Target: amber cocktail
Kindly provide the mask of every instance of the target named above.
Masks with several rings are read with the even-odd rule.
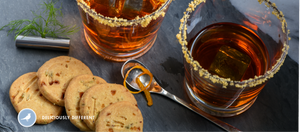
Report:
[[[226,117],[234,116],[240,114],[249,108],[255,101],[258,95],[265,85],[279,69],[283,63],[288,51],[288,34],[287,25],[282,13],[277,9],[276,5],[267,0],[252,1],[246,0],[218,0],[214,1],[208,0],[194,0],[189,5],[181,21],[180,31],[177,37],[181,44],[184,57],[185,77],[185,88],[190,98],[199,108],[212,115]]]
[[[124,61],[142,56],[144,54],[150,49],[156,40],[157,34],[166,12],[172,0],[77,0],[78,5],[84,27],[85,38],[89,45],[94,51],[105,59],[115,61]]]

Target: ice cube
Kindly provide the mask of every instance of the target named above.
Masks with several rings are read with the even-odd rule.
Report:
[[[146,14],[150,14],[156,10],[160,7],[162,3],[161,0],[145,0],[143,6],[142,10],[141,11]]]
[[[103,14],[102,15],[110,17],[114,17],[123,18],[131,20],[131,19],[135,19],[137,16],[142,17],[145,15],[149,15],[150,14],[159,8],[164,2],[164,0],[89,0],[91,1],[87,1],[87,2],[93,10],[94,9],[97,13]]]
[[[220,48],[213,61],[209,68],[209,71],[210,73],[219,75],[221,77],[225,78],[229,78],[232,80],[236,81],[240,81],[244,75],[247,69],[251,62],[251,58],[248,55],[244,54],[237,50],[229,46],[228,46],[225,45]]]
[[[119,17],[121,15],[121,11],[123,7],[124,3],[125,0],[90,0],[90,6],[92,10],[93,8],[96,12],[101,14],[105,16],[112,17]]]
[[[123,16],[128,19],[133,19],[137,17],[137,16],[142,17],[146,15],[148,15],[152,13],[158,9],[165,1],[166,0],[126,0],[122,13],[122,17]]]
[[[122,17],[128,19],[133,19],[140,15],[140,12],[142,8],[144,0],[125,0],[123,9],[122,10]]]
[[[108,0],[110,1],[109,4],[111,8],[113,11],[114,14],[115,12],[115,16],[119,17],[121,15],[124,5],[124,4],[126,0]]]

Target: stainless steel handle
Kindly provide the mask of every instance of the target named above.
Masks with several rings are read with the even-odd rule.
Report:
[[[160,94],[164,95],[177,102],[181,104],[187,108],[191,110],[205,118],[218,126],[227,131],[240,131],[240,130],[229,124],[218,119],[217,118],[206,113],[200,109],[193,105],[188,103],[174,95],[170,93],[163,89],[162,90],[160,93]]]
[[[27,36],[19,35],[16,39],[16,45],[17,47],[26,48],[46,49],[57,50],[64,51],[68,51],[70,46],[70,39],[62,38],[44,38],[33,36]]]

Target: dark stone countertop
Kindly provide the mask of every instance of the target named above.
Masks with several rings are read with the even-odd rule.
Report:
[[[70,36],[71,40],[71,46],[69,52],[16,48],[13,35],[6,35],[7,31],[0,31],[0,126],[0,130],[15,131],[79,131],[69,120],[57,120],[47,125],[37,125],[27,128],[21,126],[17,120],[17,114],[12,105],[9,98],[9,88],[13,81],[21,75],[30,72],[37,71],[40,66],[49,59],[62,55],[68,55],[76,58],[84,62],[91,69],[94,74],[103,78],[108,82],[122,84],[123,79],[120,73],[122,63],[106,61],[91,51],[84,38],[83,27],[75,0],[63,0],[62,9],[64,16],[61,20],[66,24],[77,24],[81,30],[75,34]],[[244,131],[298,131],[298,70],[298,63],[293,60],[288,56],[280,70],[267,84],[261,92],[252,107],[240,115],[228,118],[218,118]],[[166,90],[183,99],[190,102],[183,88],[183,79],[184,75],[183,58],[181,51],[181,46],[177,41],[175,35],[178,33],[179,21],[183,15],[183,11],[187,8],[189,2],[186,0],[175,0],[171,5],[164,20],[161,28],[158,32],[158,36],[154,45],[147,54],[137,59],[145,64],[158,79]],[[175,102],[165,97],[156,94],[152,94],[154,105],[149,108],[143,94],[135,95],[144,118],[144,131],[223,131],[220,128],[198,115]],[[34,11],[39,8],[41,1],[31,0],[0,0],[0,27],[13,20],[26,18],[30,19],[33,17],[30,11]],[[297,31],[291,33],[292,41],[299,42],[299,36]],[[290,11],[288,7],[285,11]],[[277,4],[280,10],[280,4]]]

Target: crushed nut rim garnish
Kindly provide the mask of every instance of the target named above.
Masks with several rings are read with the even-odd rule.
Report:
[[[201,67],[198,61],[195,61],[188,50],[187,45],[188,44],[187,39],[187,26],[186,24],[188,19],[190,15],[195,9],[196,7],[202,3],[205,3],[206,0],[194,0],[189,3],[189,6],[184,13],[184,15],[180,21],[181,23],[179,28],[179,32],[176,36],[179,42],[182,46],[182,51],[185,59],[187,63],[189,63],[194,69],[194,71],[199,72],[199,76],[201,77],[208,78],[211,82],[220,84],[224,87],[222,88],[227,88],[227,86],[234,86],[238,88],[253,87],[262,84],[274,76],[274,74],[278,72],[284,61],[288,52],[289,46],[286,41],[284,42],[282,50],[283,51],[281,56],[272,67],[271,69],[267,71],[264,75],[256,76],[253,78],[241,81],[235,81],[231,80],[228,78],[222,78],[216,75],[214,75],[210,74],[207,70]],[[282,29],[283,33],[285,33],[289,41],[291,39],[287,36],[290,32],[287,28],[287,24],[283,14],[282,11],[279,11],[275,3],[272,3],[268,0],[258,0],[259,4],[261,4],[264,2],[267,8],[271,8],[273,9],[272,14],[276,16],[280,21],[282,25],[281,29]]]
[[[91,9],[89,5],[82,0],[77,0],[77,4],[88,14],[100,23],[111,27],[128,26],[136,25],[140,24],[142,27],[146,27],[152,20],[156,20],[157,18],[161,16],[164,17],[168,6],[167,5],[171,4],[172,0],[165,0],[165,3],[155,11],[150,14],[151,15],[146,15],[142,17],[141,18],[137,16],[135,19],[131,20],[129,20],[121,18],[113,17],[115,18],[103,16],[99,13],[98,13],[93,9]]]

